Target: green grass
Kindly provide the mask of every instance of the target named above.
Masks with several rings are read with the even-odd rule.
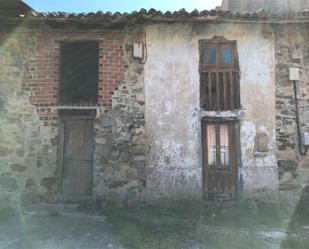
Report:
[[[16,216],[16,212],[13,208],[7,207],[3,207],[1,208],[0,209],[0,222],[6,221],[15,216]]]
[[[291,219],[296,215],[302,217],[302,210],[298,215],[296,211],[291,218],[291,214],[284,204],[247,201],[242,202],[223,202],[219,203],[203,202],[167,202],[154,205],[145,205],[135,209],[115,208],[102,210],[102,213],[112,225],[112,229],[120,238],[124,246],[130,249],[167,249],[180,248],[235,249],[249,248],[258,249],[278,248],[278,242],[283,248],[296,249],[309,249],[309,234],[305,234],[295,229],[296,223],[292,226],[282,221]],[[260,235],[260,232],[268,232],[271,234],[272,231],[287,231],[288,234],[286,239],[274,238]],[[307,218],[307,210],[303,207],[298,209],[305,209],[304,213]],[[307,244],[307,248],[302,246]],[[304,239],[297,239],[301,237]]]
[[[48,207],[47,212],[50,217],[56,217],[60,216],[60,213],[57,211],[58,210],[52,207]]]

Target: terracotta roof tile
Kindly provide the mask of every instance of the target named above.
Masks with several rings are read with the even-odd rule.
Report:
[[[121,18],[123,22],[128,21],[134,19],[147,20],[158,21],[156,20],[167,21],[175,21],[182,20],[186,21],[195,20],[231,20],[270,21],[286,21],[297,20],[301,21],[304,20],[309,21],[309,10],[284,14],[275,14],[262,10],[257,12],[251,13],[239,13],[239,12],[232,14],[231,12],[218,10],[201,10],[203,11],[194,10],[191,12],[187,12],[184,8],[173,12],[169,11],[163,12],[153,9],[145,10],[147,9],[141,9],[138,11],[134,11],[130,13],[124,12],[125,13],[115,12],[116,13],[97,11],[99,12],[79,13],[51,12],[52,13],[31,12],[30,16],[33,18],[58,18],[81,19],[90,19],[111,20],[115,20]]]

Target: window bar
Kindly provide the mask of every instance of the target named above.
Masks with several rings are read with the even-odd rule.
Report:
[[[203,107],[205,108],[207,104],[206,102],[207,98],[206,99],[207,95],[207,92],[205,91],[205,87],[207,87],[207,82],[205,80],[205,74],[203,73],[201,73],[200,89],[200,100]]]
[[[226,74],[227,73],[223,72],[223,96],[224,106],[224,110],[227,110],[227,85],[226,78]]]
[[[233,79],[233,71],[231,71],[229,72],[230,76],[230,96],[231,106],[231,110],[235,109],[234,108],[234,94]]]
[[[239,108],[240,106],[240,81],[239,83],[240,79],[239,74],[237,71],[235,74],[236,80],[235,78],[236,82],[236,107]]]
[[[211,76],[211,72],[208,72],[208,89],[209,97],[208,95],[209,100],[209,104],[208,108],[209,110],[213,109],[212,106],[213,108],[212,103],[212,97],[213,99],[212,92],[212,83]]]
[[[220,110],[220,95],[219,86],[220,88],[219,79],[219,74],[220,73],[216,72],[216,100],[217,110]]]

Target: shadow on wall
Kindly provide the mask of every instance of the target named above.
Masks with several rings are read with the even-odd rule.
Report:
[[[309,184],[303,190],[293,215],[291,218],[286,234],[286,238],[282,242],[280,248],[283,249],[308,249],[309,241],[309,235],[308,237],[309,229]],[[302,236],[294,236],[297,234]]]

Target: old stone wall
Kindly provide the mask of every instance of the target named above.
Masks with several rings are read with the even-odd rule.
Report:
[[[299,151],[297,131],[296,120],[296,115],[293,84],[289,79],[289,67],[296,67],[300,69],[300,79],[297,85],[300,124],[302,133],[309,130],[309,107],[308,103],[309,75],[309,49],[308,40],[309,38],[308,25],[304,24],[291,24],[289,25],[279,25],[275,26],[275,30],[276,38],[275,42],[276,48],[276,133],[278,152],[278,161],[280,184],[281,189],[293,189],[302,188],[304,184],[308,184],[308,174],[306,170],[309,166],[308,161],[309,157],[300,155]]]
[[[52,197],[54,181],[54,175],[56,162],[57,134],[57,128],[55,120],[41,120],[36,107],[30,103],[31,92],[25,88],[25,84],[32,76],[32,65],[36,60],[36,54],[38,42],[36,33],[19,26],[14,29],[11,33],[1,33],[1,42],[0,51],[1,55],[0,68],[0,153],[0,201],[20,201],[25,197],[34,200],[48,199]]]
[[[94,188],[93,195],[104,199],[108,195],[115,199],[120,199],[118,195],[125,199],[128,192],[133,199],[137,196],[141,187],[144,183],[145,151],[143,68],[143,60],[132,58],[133,42],[144,42],[144,34],[141,30],[77,31],[44,29],[40,31],[22,27],[18,27],[11,33],[2,33],[1,38],[0,111],[0,133],[1,137],[0,154],[0,174],[1,200],[11,199],[17,201],[24,197],[30,200],[56,200],[57,191],[56,187],[57,157],[59,124],[58,115],[59,108],[64,108],[58,106],[58,86],[60,78],[60,42],[65,41],[92,40],[99,41],[99,72],[98,104],[94,107],[97,112],[97,118],[95,122],[95,143]]]
[[[95,123],[96,135],[95,163],[94,168],[94,197],[105,200],[114,204],[121,204],[130,205],[139,200],[142,189],[146,186],[145,168],[147,143],[145,128],[145,120],[144,73],[144,59],[133,59],[133,42],[144,42],[144,33],[140,30],[133,30],[124,35],[121,45],[123,48],[123,55],[122,59],[126,70],[122,80],[117,81],[117,87],[113,90],[113,94],[110,103],[111,107],[98,117]]]

